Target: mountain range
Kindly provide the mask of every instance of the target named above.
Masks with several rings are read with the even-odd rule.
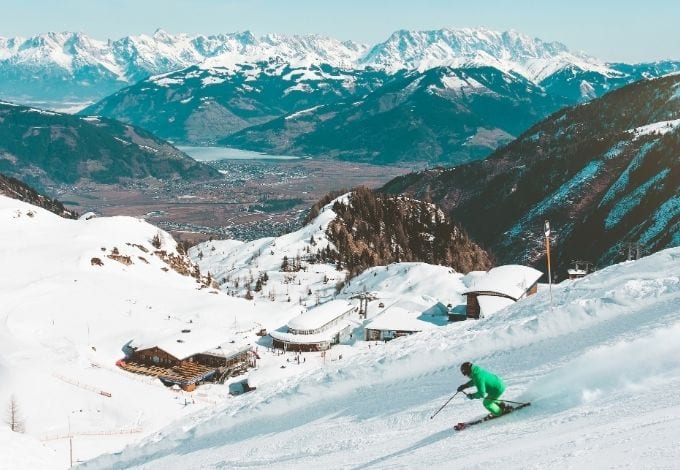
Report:
[[[142,129],[107,118],[76,116],[22,106],[0,101],[0,172],[15,177],[38,188],[54,184],[73,184],[85,180],[97,183],[117,183],[147,178],[191,180],[219,177],[217,170],[194,160],[173,146]]]
[[[549,43],[513,31],[501,33],[484,29],[445,29],[433,31],[396,31],[384,42],[365,48],[315,36],[287,38],[295,47],[283,47],[285,37],[279,36],[275,47],[264,38],[209,58],[196,65],[148,78],[119,91],[84,110],[83,114],[102,115],[138,125],[164,138],[187,144],[218,144],[269,153],[331,157],[385,164],[423,162],[430,164],[459,164],[483,158],[540,120],[563,107],[587,101],[631,82],[680,70],[680,63],[670,61],[645,64],[608,64],[581,53],[572,53],[562,43]]]
[[[20,37],[0,38],[0,82],[3,86],[3,98],[33,102],[42,100],[53,101],[75,100],[84,101],[101,98],[119,89],[149,76],[182,69],[220,55],[248,57],[281,57],[290,60],[307,58],[337,65],[350,65],[365,48],[357,44],[314,36],[297,36],[289,37],[273,34],[257,39],[250,32],[214,35],[170,34],[158,29],[153,35],[128,36],[115,40],[100,41],[78,32],[45,33],[27,38]]]
[[[629,244],[639,244],[644,253],[680,245],[680,74],[651,80],[643,80],[581,105],[564,109],[524,132],[519,138],[500,149],[484,160],[453,168],[436,168],[399,177],[387,184],[382,190],[391,194],[408,194],[438,203],[468,230],[473,239],[496,255],[499,263],[516,262],[544,265],[543,225],[545,220],[551,221],[556,264],[565,270],[573,259],[587,259],[601,266],[623,259]]]

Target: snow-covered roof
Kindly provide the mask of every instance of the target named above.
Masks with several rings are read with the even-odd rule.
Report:
[[[319,328],[335,319],[353,308],[353,304],[346,300],[331,300],[312,309],[290,320],[287,325],[290,329],[299,330],[311,330]]]
[[[533,286],[544,273],[528,266],[516,265],[504,265],[492,269],[478,279],[470,288],[463,292],[463,294],[473,293],[492,292],[508,296],[515,300],[517,300],[524,296],[527,290]]]
[[[366,329],[400,331],[421,331],[435,328],[438,326],[433,323],[419,319],[424,313],[420,310],[411,309],[400,306],[394,306],[389,308],[366,326]]]
[[[287,343],[302,344],[314,344],[327,342],[331,341],[336,334],[351,324],[351,321],[342,321],[332,326],[333,327],[315,334],[296,334],[279,331],[272,331],[268,334],[274,338]]]
[[[480,306],[480,310],[481,316],[486,317],[493,314],[502,309],[516,302],[515,301],[506,297],[493,296],[487,295],[480,295],[477,299]]]
[[[178,331],[155,338],[149,337],[131,340],[129,346],[138,351],[156,347],[161,349],[179,360],[183,360],[196,354],[203,353],[228,357],[249,348],[245,343],[234,340],[228,332],[212,329],[195,329],[187,328],[184,332]]]

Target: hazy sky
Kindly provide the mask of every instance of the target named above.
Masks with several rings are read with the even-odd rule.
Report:
[[[250,30],[257,35],[270,32],[291,33],[315,33],[367,43],[382,41],[392,32],[399,29],[438,29],[444,27],[486,27],[498,30],[513,29],[549,41],[561,41],[573,50],[581,50],[601,59],[611,61],[647,61],[665,58],[680,59],[680,0],[564,0],[560,1],[502,0],[337,0],[332,2],[323,0],[0,0],[0,36],[26,36],[49,31],[82,31],[98,39],[117,38],[130,34],[151,33],[159,27],[169,32],[210,33]]]

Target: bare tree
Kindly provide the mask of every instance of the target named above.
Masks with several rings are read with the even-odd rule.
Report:
[[[25,430],[25,424],[23,418],[20,413],[18,403],[16,397],[12,395],[8,404],[7,409],[6,418],[6,422],[12,431],[17,432],[23,433]]]

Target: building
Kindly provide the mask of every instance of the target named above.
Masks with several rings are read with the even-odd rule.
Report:
[[[373,320],[366,325],[365,330],[365,339],[368,341],[388,341],[403,336],[409,335],[418,332],[435,328],[447,324],[447,319],[448,308],[439,302],[426,308],[421,305],[410,302],[402,302],[397,305],[391,305]]]
[[[177,385],[186,391],[193,391],[199,383],[205,381],[216,381],[223,382],[226,377],[238,375],[255,366],[255,360],[250,345],[230,340],[227,334],[211,330],[196,331],[189,329],[185,329],[180,332],[155,338],[132,340],[125,346],[126,358],[117,362],[118,366],[131,372],[157,377],[166,385]]]
[[[518,265],[506,265],[491,269],[484,275],[479,277],[471,287],[462,294],[467,296],[466,317],[476,319],[492,314],[521,299],[536,293],[538,280],[543,274],[534,268]]]
[[[585,276],[592,271],[592,263],[587,261],[572,261],[573,267],[567,270],[569,279],[572,280],[581,278]]]
[[[286,326],[281,330],[269,332],[273,340],[273,347],[289,351],[321,351],[329,349],[331,346],[349,338],[353,324],[351,317],[357,313],[359,309],[346,300],[332,300],[311,309],[290,320]]]

